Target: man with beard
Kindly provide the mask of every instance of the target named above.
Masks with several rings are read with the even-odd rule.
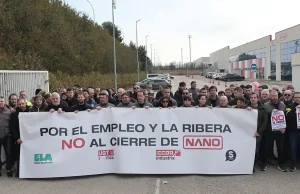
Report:
[[[16,154],[18,158],[17,159],[17,171],[15,175],[17,177],[19,177],[19,169],[20,163],[19,165],[20,155],[20,145],[23,143],[21,139],[20,138],[19,119],[19,113],[22,112],[29,112],[29,108],[25,100],[25,99],[20,98],[22,99],[18,99],[17,103],[17,107],[15,112],[11,114],[10,119],[10,121],[9,125],[11,134],[13,139],[16,143]]]
[[[17,94],[10,94],[8,99],[9,101],[9,102],[6,106],[7,108],[15,110],[17,107],[17,102],[18,98]]]
[[[77,104],[73,106],[69,109],[70,112],[74,112],[76,113],[80,111],[85,111],[85,110],[89,111],[93,109],[93,107],[89,104],[86,102],[86,100],[85,96],[83,92],[79,92],[77,95]]]
[[[263,135],[261,144],[262,148],[261,159],[261,171],[265,171],[267,168],[266,161],[268,157],[272,155],[273,149],[274,139],[276,142],[277,149],[278,155],[278,169],[283,172],[287,172],[286,168],[285,167],[285,156],[283,152],[284,146],[285,133],[285,129],[282,129],[274,131],[272,129],[271,122],[271,118],[272,112],[281,111],[285,111],[286,107],[285,104],[279,101],[278,92],[274,90],[272,90],[270,97],[271,97],[270,101],[264,104],[268,115],[268,118],[269,122],[267,122],[267,127]]]
[[[179,85],[178,90],[175,92],[174,97],[174,99],[178,102],[176,103],[183,102],[183,90],[187,89],[186,88],[186,83],[184,82],[180,82]]]
[[[220,99],[220,105],[216,107],[221,108],[230,108],[230,106],[228,104],[228,100],[226,96],[221,96]]]
[[[60,96],[57,92],[53,92],[51,96],[51,103],[49,104],[48,105],[45,109],[46,113],[48,111],[52,113],[55,111],[59,112],[57,113],[67,112],[69,108],[68,107],[66,103],[67,102],[64,102],[60,100]]]

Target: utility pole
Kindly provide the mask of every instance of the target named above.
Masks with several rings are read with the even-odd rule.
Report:
[[[183,49],[181,47],[181,64],[183,67]]]
[[[140,73],[139,66],[139,54],[138,47],[139,49],[138,42],[138,26],[137,28],[138,22],[141,20],[137,20],[136,23],[136,42],[137,56],[137,71],[138,81],[137,79],[138,83],[140,79],[138,78],[140,78],[139,73]]]
[[[116,4],[115,0],[112,0],[112,12],[113,28],[113,41],[114,57],[114,88],[116,92],[117,90],[117,76],[116,67],[117,69],[116,64],[116,50],[115,35],[115,31],[114,16],[114,9],[116,9]]]
[[[190,59],[190,66],[191,64],[191,37],[192,39],[191,35],[188,36],[189,40],[189,45]],[[187,67],[187,76],[189,76],[188,73],[188,64]]]
[[[147,59],[148,58],[147,55],[148,54],[147,49],[147,37],[149,36],[148,34],[145,38],[146,48],[146,53],[145,58],[146,56],[146,68],[145,66],[146,70],[146,74],[148,74],[148,70]]]
[[[155,63],[155,58],[156,54],[155,53],[156,49],[154,49],[154,67],[155,65],[156,61]]]

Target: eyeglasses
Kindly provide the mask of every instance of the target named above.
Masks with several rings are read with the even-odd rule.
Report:
[[[284,96],[291,96],[291,94],[284,94]]]
[[[168,101],[162,101],[162,103],[168,103]]]
[[[183,93],[183,95],[188,95],[190,93]]]
[[[136,89],[140,89],[137,87],[133,88]]]

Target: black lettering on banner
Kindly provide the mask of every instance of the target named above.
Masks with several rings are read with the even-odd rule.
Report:
[[[189,133],[194,132],[200,133],[204,132],[209,133],[227,133],[225,132],[231,133],[231,129],[230,128],[227,124],[223,126],[224,125],[218,124],[183,124],[182,131],[185,132]]]
[[[83,127],[81,126],[79,127],[72,128],[72,134],[73,136],[81,134],[86,134],[88,133],[83,131]]]
[[[135,131],[138,132],[142,133],[143,132],[145,131],[145,126],[141,124],[137,124],[135,127]]]
[[[156,146],[156,138],[137,138],[119,137],[114,137],[110,139],[110,144],[113,146]]]
[[[152,132],[155,132],[155,130],[158,124],[155,124],[154,126],[151,124],[149,124],[150,128],[151,126]]]
[[[49,134],[51,136],[67,136],[67,128],[62,128],[50,127],[52,128],[47,129],[49,128],[40,128],[40,135],[43,136],[45,135],[43,134]]]
[[[92,125],[92,133],[99,133],[100,132],[99,129],[99,125]]]
[[[174,132],[172,131],[177,132],[178,132],[177,126],[174,124],[172,124],[169,130],[167,129],[165,129],[165,125],[163,123],[162,125],[162,132]]]
[[[102,139],[100,138],[98,139],[92,139],[90,146],[91,147],[104,147],[107,145],[103,143],[102,144]]]
[[[126,132],[134,132],[134,124],[127,124],[127,131],[123,131]]]
[[[112,132],[111,125],[112,124],[107,124],[106,126],[102,125],[100,125],[100,133],[103,133]]]
[[[165,137],[161,138],[161,146],[178,146],[178,138],[168,138]]]

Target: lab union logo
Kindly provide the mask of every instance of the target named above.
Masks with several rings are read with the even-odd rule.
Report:
[[[34,154],[34,164],[48,164],[52,163],[52,155],[50,154]]]

